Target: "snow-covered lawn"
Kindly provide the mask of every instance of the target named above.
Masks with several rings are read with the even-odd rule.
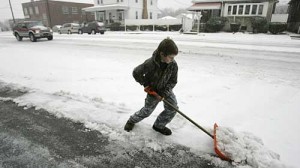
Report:
[[[58,116],[66,117],[85,123],[88,127],[96,129],[109,136],[113,140],[119,140],[127,144],[151,147],[155,150],[160,150],[173,143],[178,143],[189,147],[196,153],[214,153],[212,139],[178,114],[169,125],[173,132],[172,136],[166,137],[154,132],[151,127],[159,112],[163,109],[161,104],[150,117],[137,124],[133,132],[128,133],[123,131],[123,126],[129,117],[143,106],[145,95],[141,86],[135,82],[132,76],[132,69],[151,56],[160,41],[168,36],[174,39],[179,48],[180,52],[176,59],[179,66],[179,81],[174,90],[177,97],[180,110],[190,117],[202,126],[211,131],[215,122],[221,127],[228,127],[236,131],[239,136],[254,138],[258,142],[263,142],[265,151],[252,159],[264,160],[262,164],[258,160],[255,164],[247,163],[253,167],[298,167],[297,155],[300,151],[300,123],[300,40],[292,40],[288,35],[240,34],[223,33],[194,35],[183,35],[176,33],[134,33],[108,32],[104,35],[61,35],[55,34],[53,41],[48,41],[43,39],[33,43],[26,39],[19,43],[10,33],[1,32],[0,37],[0,82],[20,89],[26,88],[30,92],[13,100],[21,105],[47,109]],[[213,158],[213,160],[222,166],[227,165]],[[257,142],[247,145],[258,148]],[[275,158],[280,155],[280,162]],[[276,157],[270,157],[273,153]],[[244,141],[250,143],[254,141]]]

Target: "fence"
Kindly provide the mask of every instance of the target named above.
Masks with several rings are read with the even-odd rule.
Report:
[[[153,31],[155,31],[155,26],[167,26],[167,31],[169,31],[170,24],[171,25],[182,25],[182,21],[179,19],[125,19],[125,32],[127,26],[138,26],[139,31],[140,29],[140,27],[143,26],[153,26]]]

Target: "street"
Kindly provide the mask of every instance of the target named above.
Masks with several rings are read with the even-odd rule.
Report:
[[[1,92],[1,134],[3,145],[2,165],[27,165],[47,163],[48,167],[100,167],[171,167],[206,167],[229,167],[228,163],[220,160],[215,156],[212,139],[178,114],[167,126],[173,131],[172,136],[166,137],[152,130],[153,123],[163,108],[162,102],[149,117],[138,123],[132,132],[128,133],[123,130],[124,125],[130,116],[143,106],[145,98],[143,88],[132,78],[132,70],[151,56],[161,40],[170,36],[178,46],[179,52],[175,59],[179,67],[178,82],[174,90],[180,110],[210,132],[214,123],[234,130],[239,134],[247,131],[260,144],[254,148],[247,146],[241,151],[234,151],[246,155],[242,163],[236,162],[237,166],[264,167],[284,167],[297,165],[297,155],[300,151],[299,143],[300,137],[293,133],[299,128],[300,72],[300,41],[291,39],[286,33],[280,35],[236,33],[205,33],[197,35],[187,35],[176,32],[107,32],[103,35],[54,34],[54,40],[41,39],[33,43],[28,38],[18,42],[11,32],[2,32],[0,36],[0,85],[5,88]]]

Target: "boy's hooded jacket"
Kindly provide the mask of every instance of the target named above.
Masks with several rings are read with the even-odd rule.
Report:
[[[151,58],[147,59],[144,63],[136,67],[133,72],[133,76],[137,82],[144,86],[149,86],[153,88],[158,94],[164,97],[168,97],[170,93],[177,83],[178,69],[178,68],[177,64],[175,60],[168,64],[164,63],[161,63],[160,56],[157,52],[155,50]]]

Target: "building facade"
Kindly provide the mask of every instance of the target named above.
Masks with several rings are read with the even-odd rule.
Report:
[[[300,35],[300,1],[298,0],[290,0],[289,5],[288,14],[289,12],[288,25],[288,30],[292,32],[299,33]]]
[[[160,11],[157,7],[157,0],[94,0],[95,5],[92,7],[84,8],[83,10],[87,12],[91,12],[95,13],[95,20],[102,22],[103,22],[107,25],[111,24],[112,23],[118,22],[124,25],[125,19],[157,19],[160,12]]]
[[[188,8],[189,11],[197,12],[201,12],[202,16],[201,21],[203,23],[207,23],[208,19],[215,16],[226,17],[228,21],[225,26],[223,30],[230,30],[230,23],[240,23],[243,27],[244,25],[249,32],[252,28],[251,27],[251,18],[259,16],[259,17],[263,17],[267,19],[267,21],[271,21],[272,15],[275,11],[276,3],[278,3],[278,0],[195,0],[191,1],[195,4]]]
[[[82,8],[93,6],[93,4],[79,3],[67,2],[57,1],[45,0],[41,0],[37,1],[31,0],[32,1],[26,3],[22,3],[23,12],[26,20],[29,20],[42,21],[44,25],[49,26],[47,27],[52,27],[55,25],[62,25],[62,24],[71,22],[78,23],[86,22],[95,20],[94,19],[94,17],[93,13],[86,13],[82,11]]]

